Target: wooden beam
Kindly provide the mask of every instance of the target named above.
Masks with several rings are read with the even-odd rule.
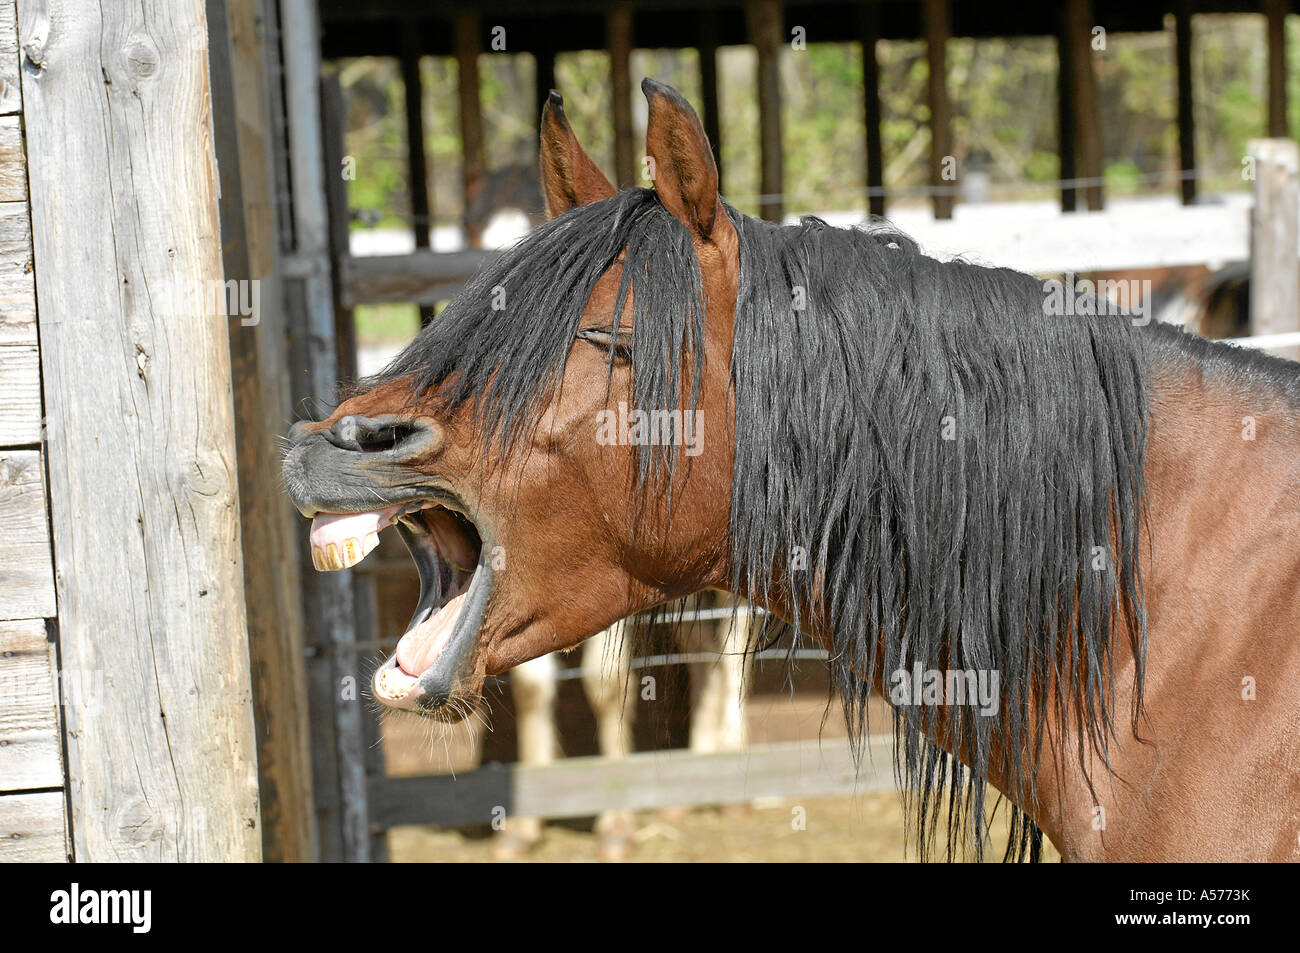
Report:
[[[931,148],[930,152],[931,168],[930,184],[933,190],[932,201],[935,219],[951,219],[954,203],[955,178],[944,178],[946,168],[954,168],[953,145],[951,126],[951,105],[947,87],[946,49],[951,30],[949,0],[925,0],[923,10],[929,70],[928,79],[928,100],[930,111]]]
[[[616,3],[609,7],[606,16],[607,45],[610,68],[611,105],[614,136],[614,162],[617,189],[627,188],[638,184],[637,157],[640,151],[635,140],[632,115],[632,84],[630,72],[630,58],[633,45],[633,7],[627,3]]]
[[[616,760],[599,757],[563,758],[547,765],[491,764],[466,774],[375,779],[371,793],[376,825],[383,828],[407,824],[465,825],[492,821],[494,811],[504,810],[507,817],[559,818],[589,816],[608,810],[651,810],[667,807],[742,803],[765,797],[793,798],[844,795],[892,787],[892,737],[872,736],[860,767],[853,760],[847,741],[839,739],[817,742],[796,741],[753,746],[742,751],[700,755],[686,750],[638,753]]]
[[[102,678],[107,689],[95,712],[74,703],[66,708],[72,825],[77,860],[255,861],[261,858],[255,739],[244,598],[227,323],[202,299],[223,281],[210,93],[207,28],[202,5],[146,0],[91,16],[74,0],[22,0],[18,7],[39,315],[62,666],[68,672]]]
[[[1181,174],[1180,191],[1183,204],[1190,205],[1196,203],[1197,191],[1195,148],[1195,123],[1192,72],[1192,14],[1189,0],[1177,0],[1175,8],[1175,38],[1177,95],[1178,99],[1177,116],[1179,144],[1179,164]]]
[[[458,69],[458,88],[463,171],[464,229],[467,247],[480,248],[482,243],[482,224],[472,220],[470,213],[485,186],[486,161],[480,92],[480,80],[477,60],[481,49],[479,17],[471,13],[458,13],[455,18],[455,40]]]
[[[724,191],[720,117],[719,84],[717,65],[719,25],[717,11],[706,10],[700,13],[699,44],[698,51],[703,110],[702,121],[713,152],[718,171],[720,192]]]
[[[1285,25],[1290,5],[1289,0],[1263,0],[1267,26],[1267,68],[1268,80],[1267,97],[1267,135],[1272,138],[1289,138],[1289,125],[1287,115],[1287,67]]]
[[[386,256],[346,256],[341,262],[343,302],[348,306],[394,302],[414,302],[424,305],[432,305],[449,299],[485,264],[499,253],[495,250],[473,249],[454,253],[439,253],[426,250],[409,254]]]
[[[1252,223],[1251,259],[1250,329],[1251,335],[1273,335],[1300,331],[1300,241],[1300,145],[1289,139],[1252,140],[1248,145],[1255,169],[1255,205]],[[1300,348],[1291,348],[1277,353],[1293,358],[1300,357]]]
[[[210,37],[214,135],[220,176],[223,265],[226,278],[258,286],[259,313],[253,316],[230,315],[229,327],[245,587],[257,733],[264,859],[282,863],[314,860],[309,729],[301,699],[306,690],[300,581],[290,512],[283,502],[275,436],[285,428],[280,387],[284,375],[281,342],[286,330],[278,280],[279,254],[266,83],[266,51],[257,0],[206,0]]]
[[[1101,123],[1098,92],[1091,45],[1093,20],[1092,0],[1067,0],[1065,11],[1065,40],[1070,48],[1070,69],[1071,97],[1075,107],[1072,125],[1075,135],[1078,176],[1083,179],[1081,190],[1088,209],[1094,211],[1103,208]]]
[[[780,54],[784,41],[782,6],[779,0],[747,0],[745,8],[749,35],[757,53],[756,80],[759,108],[760,162],[760,216],[766,219],[779,222],[784,218],[783,143],[781,103]]]
[[[295,253],[308,267],[305,275],[288,283],[290,332],[295,344],[292,367],[305,369],[308,393],[328,406],[334,401],[339,373],[325,165],[325,151],[321,112],[319,24],[315,0],[280,0],[288,140],[286,148],[292,176]],[[356,642],[353,583],[351,572],[317,573],[310,568],[305,524],[299,522],[299,559],[307,618],[308,684],[312,724],[313,784],[321,857],[325,860],[367,861],[369,854],[369,821],[362,753],[364,747],[361,702],[340,691],[347,678],[355,684],[360,675],[352,645]]]
[[[865,179],[868,191],[868,210],[870,215],[883,217],[885,213],[885,198],[883,190],[883,146],[881,132],[881,103],[879,87],[879,62],[877,56],[880,8],[879,0],[869,0],[860,10],[860,36],[863,79],[863,112],[865,132]]]

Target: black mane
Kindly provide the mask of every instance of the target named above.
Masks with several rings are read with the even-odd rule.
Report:
[[[837,229],[813,218],[785,228],[728,211],[740,237],[741,274],[732,365],[736,419],[731,524],[734,587],[761,603],[778,587],[806,607],[826,599],[834,635],[830,665],[853,737],[865,736],[869,686],[911,669],[997,671],[1002,681],[998,712],[916,705],[896,708],[896,767],[923,855],[942,819],[950,858],[966,843],[980,856],[987,838],[985,780],[1002,775],[1014,802],[1029,804],[1049,705],[1079,748],[1105,753],[1114,732],[1112,629],[1126,634],[1138,659],[1136,696],[1140,707],[1146,619],[1137,564],[1147,423],[1146,330],[1123,318],[1045,316],[1043,283],[1020,273],[928,258],[906,237],[886,229]],[[520,446],[559,379],[595,281],[625,251],[621,294],[635,290],[632,355],[636,407],[676,408],[684,396],[693,408],[699,379],[681,381],[682,360],[702,338],[701,278],[689,235],[649,191],[636,189],[572,211],[542,226],[491,263],[370,386],[414,375],[416,394],[446,383],[449,404],[471,403],[502,451]],[[1010,855],[1037,854],[1038,831],[1014,808]],[[967,768],[926,740],[942,710]],[[674,464],[673,450],[642,448],[642,479]],[[504,307],[493,310],[495,288],[505,291]]]

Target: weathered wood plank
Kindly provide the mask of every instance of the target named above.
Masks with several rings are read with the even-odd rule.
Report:
[[[546,765],[492,764],[466,774],[401,778],[376,778],[371,785],[372,822],[384,828],[405,824],[437,824],[451,826],[492,821],[494,810],[504,810],[506,817],[575,817],[595,815],[605,810],[649,810],[663,807],[739,803],[766,797],[792,798],[849,794],[889,787],[894,782],[891,767],[892,737],[881,736],[868,739],[867,752],[860,769],[855,765],[846,740],[800,741],[754,746],[743,751],[704,755],[683,751],[641,753],[617,760],[594,757],[565,758]]]
[[[281,0],[289,162],[292,172],[294,237],[298,256],[312,267],[309,273],[289,286],[289,329],[296,348],[290,367],[307,370],[309,394],[325,403],[335,398],[338,370],[334,290],[331,269],[324,140],[321,121],[319,15],[315,0]],[[341,679],[358,677],[352,573],[317,573],[305,568],[303,582],[308,641],[319,654],[308,671],[313,722],[314,789],[318,814],[322,860],[368,861],[370,834],[363,752],[362,704],[340,692]],[[305,533],[299,537],[301,566],[309,566]]]
[[[13,794],[0,796],[0,863],[66,862],[69,858],[67,846],[64,796],[62,792],[44,792],[31,794]]]
[[[30,345],[0,345],[0,448],[39,443],[41,434],[41,398],[38,348]]]
[[[954,180],[945,174],[945,164],[954,160],[952,142],[952,108],[947,86],[947,67],[946,50],[951,31],[951,13],[950,0],[924,0],[923,14],[929,70],[927,84],[930,113],[929,124],[931,135],[930,160],[930,184],[933,190],[932,201],[935,220],[952,219],[954,200],[952,189]]]
[[[276,862],[313,861],[311,776],[306,713],[300,702],[306,687],[296,542],[290,534],[290,516],[281,492],[275,435],[285,427],[276,390],[282,364],[269,362],[263,342],[284,336],[284,311],[267,280],[277,269],[275,209],[269,198],[273,176],[265,86],[265,52],[256,22],[256,0],[206,0],[212,45],[212,71],[215,130],[219,161],[224,272],[227,278],[256,283],[261,288],[256,324],[245,324],[245,317],[229,321],[245,586],[257,732],[264,860]]]
[[[483,124],[478,57],[481,51],[480,33],[481,25],[477,13],[462,12],[455,15],[454,23],[456,56],[458,68],[458,96],[462,153],[464,226],[466,244],[472,248],[480,248],[482,239],[482,223],[471,220],[470,209],[474,208],[485,185],[487,165]]]
[[[748,33],[757,53],[755,81],[759,106],[760,170],[760,215],[770,221],[781,221],[784,213],[784,171],[780,65],[780,57],[784,42],[782,5],[780,0],[746,0],[745,11]]]
[[[17,202],[26,200],[25,158],[19,116],[0,116],[0,202]]]
[[[0,115],[16,114],[21,110],[20,59],[15,5],[14,0],[0,0]]]
[[[37,344],[35,294],[29,211],[25,197],[21,202],[0,202],[0,344]]]
[[[66,670],[102,675],[105,689],[97,712],[75,704],[65,708],[74,848],[78,860],[252,861],[261,858],[255,747],[239,534],[228,333],[207,294],[222,274],[204,5],[149,0],[95,9],[71,0],[21,0],[19,8],[24,114],[28,140],[43,379],[50,417],[47,438],[62,663]]]
[[[1300,270],[1296,267],[1300,252],[1300,147],[1290,139],[1250,140],[1248,150],[1254,164],[1255,180],[1254,184],[1255,206],[1252,222],[1251,259],[1250,330],[1251,335],[1274,335],[1300,331]],[[1276,354],[1293,359],[1300,357],[1300,348],[1277,349]]]
[[[471,249],[459,252],[418,251],[410,254],[378,256],[343,256],[341,260],[342,295],[344,304],[348,306],[389,302],[413,302],[430,305],[449,298],[485,264],[499,253],[494,250]]]
[[[37,619],[0,623],[0,788],[7,792],[63,786],[63,777],[58,719],[58,701],[54,687],[55,661],[52,646],[47,640],[44,620]]]
[[[51,617],[55,615],[55,587],[40,453],[35,450],[0,452],[0,527],[4,527],[4,539],[0,546],[0,619],[9,620]]]

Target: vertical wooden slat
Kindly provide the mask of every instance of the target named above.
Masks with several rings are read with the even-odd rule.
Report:
[[[281,0],[289,163],[292,175],[295,255],[303,273],[289,288],[291,330],[297,343],[294,364],[305,368],[311,396],[327,403],[334,401],[339,374],[330,245],[324,142],[321,113],[319,23],[314,0]],[[364,861],[369,855],[367,794],[363,761],[362,704],[344,690],[358,681],[352,572],[316,573],[309,568],[305,526],[301,526],[299,550],[311,656],[308,673],[313,735],[313,777],[322,859]]]
[[[722,162],[718,72],[717,67],[718,45],[718,17],[716,11],[706,10],[700,14],[700,37],[698,50],[703,111],[702,119],[705,131],[712,148],[719,175],[719,192],[725,191]]]
[[[617,188],[627,188],[637,184],[636,158],[638,151],[634,136],[632,113],[632,84],[630,72],[630,57],[633,44],[633,10],[629,3],[616,3],[609,8],[606,16],[607,46],[609,58],[612,119],[614,132],[614,161]]]
[[[1078,190],[1075,180],[1078,174],[1076,125],[1078,112],[1073,81],[1073,63],[1075,56],[1068,30],[1065,8],[1057,8],[1058,25],[1056,39],[1058,58],[1057,84],[1059,177],[1062,181],[1061,190],[1061,210],[1067,213],[1077,211]]]
[[[551,90],[555,88],[555,51],[547,49],[534,50],[535,70],[534,76],[535,92],[535,116],[539,118]]]
[[[220,177],[223,262],[226,279],[258,283],[260,307],[255,319],[233,314],[229,322],[246,598],[257,732],[264,860],[294,862],[314,860],[310,755],[306,713],[299,701],[306,689],[300,583],[290,519],[283,502],[275,437],[285,426],[278,393],[282,372],[277,350],[268,352],[267,344],[283,336],[286,328],[275,275],[279,269],[274,202],[271,198],[273,174],[265,93],[265,52],[255,0],[207,0],[214,110],[214,131]]]
[[[1178,103],[1177,112],[1180,169],[1183,175],[1180,185],[1182,204],[1189,205],[1196,203],[1197,191],[1195,148],[1195,125],[1192,78],[1192,15],[1189,0],[1178,0],[1175,9],[1176,74]]]
[[[1249,152],[1254,161],[1255,173],[1251,252],[1250,329],[1252,336],[1300,332],[1300,269],[1296,266],[1300,255],[1300,146],[1289,138],[1250,141]],[[1300,355],[1300,347],[1276,352],[1292,359]]]
[[[782,7],[779,0],[747,0],[745,9],[749,35],[757,54],[756,86],[758,95],[760,128],[760,216],[771,221],[780,221],[784,214],[783,159],[783,139],[781,107],[780,51],[783,44],[783,26]]]
[[[1264,9],[1267,25],[1267,72],[1268,76],[1267,135],[1273,138],[1284,138],[1289,136],[1287,114],[1287,67],[1285,27],[1286,16],[1290,6],[1289,0],[1264,0]]]
[[[208,66],[208,38],[202,5],[147,1],[102,8],[61,0],[23,0],[18,7],[38,299],[57,576],[59,629],[65,685],[103,680],[98,710],[74,702],[65,706],[73,833],[78,860],[258,860],[261,855],[256,756],[242,570],[228,335],[225,322],[203,298],[223,278]]]
[[[1067,0],[1065,22],[1065,41],[1070,45],[1070,70],[1071,94],[1075,107],[1073,119],[1078,165],[1078,176],[1084,180],[1081,188],[1087,208],[1094,211],[1103,209],[1101,122],[1098,93],[1091,46],[1093,19],[1091,0]]]
[[[336,305],[336,347],[340,379],[355,380],[358,374],[355,312],[343,302],[342,278],[343,272],[342,262],[349,255],[349,209],[346,182],[339,173],[345,156],[346,106],[338,73],[332,72],[322,77],[322,127],[325,164],[329,173],[326,178],[326,197],[330,227],[330,255]]]
[[[475,14],[459,13],[455,19],[455,45],[458,68],[458,88],[463,169],[464,225],[467,246],[473,248],[482,247],[481,223],[471,220],[470,210],[474,207],[485,185],[486,161],[483,130],[478,59],[481,48],[479,19]]]
[[[879,87],[879,62],[877,56],[880,8],[879,0],[868,0],[860,12],[860,35],[863,76],[863,110],[865,133],[865,178],[868,191],[868,212],[874,216],[883,216],[885,212],[885,197],[883,193],[883,146],[881,132],[881,103]]]
[[[365,644],[374,645],[378,643],[381,636],[379,621],[382,617],[377,594],[377,575],[372,572],[357,573],[356,596],[356,626],[359,640]],[[386,776],[386,762],[383,737],[379,720],[373,717],[365,718],[363,726],[365,742],[364,755],[365,768],[370,789],[382,784]],[[370,862],[387,862],[389,858],[387,831],[372,822],[370,829]]]
[[[934,190],[932,201],[935,219],[951,219],[953,210],[955,180],[944,180],[943,173],[945,164],[952,161],[951,107],[947,87],[946,48],[950,33],[950,15],[949,0],[925,0],[923,11],[929,69],[928,86],[928,100],[930,108],[931,151],[931,186]]]
[[[411,19],[403,23],[401,30],[401,49],[400,64],[404,96],[409,185],[415,245],[416,250],[429,248],[431,223],[429,192],[430,183],[426,158],[422,76],[420,71],[421,39],[418,21]],[[433,308],[424,305],[420,310],[421,326],[427,325],[434,316]]]

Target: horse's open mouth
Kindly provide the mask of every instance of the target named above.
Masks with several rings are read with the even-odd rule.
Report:
[[[394,655],[374,674],[373,689],[377,699],[394,708],[432,712],[444,706],[471,667],[485,608],[492,591],[492,570],[478,528],[465,514],[433,501],[417,501],[359,514],[316,516],[311,527],[312,558],[317,569],[327,571],[349,568],[361,562],[379,543],[378,533],[395,525],[415,562],[420,576],[420,600]]]

